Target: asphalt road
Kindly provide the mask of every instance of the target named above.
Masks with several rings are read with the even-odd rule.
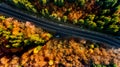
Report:
[[[28,15],[13,9],[4,4],[0,4],[0,13],[5,14],[5,15],[14,17],[21,20],[31,21],[32,22],[38,26],[39,26],[49,31],[53,31],[60,34],[65,35],[67,37],[68,36],[80,38],[83,38],[99,42],[105,43],[110,45],[111,46],[120,47],[120,40],[117,39],[111,36],[109,36],[104,34],[96,33],[98,32],[93,32],[86,30],[78,28],[76,28],[69,26],[64,25],[55,23],[51,21],[47,20],[43,18],[40,18],[38,19],[32,16],[30,16]]]

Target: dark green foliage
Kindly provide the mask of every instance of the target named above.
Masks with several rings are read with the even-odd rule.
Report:
[[[5,18],[5,16],[0,16],[0,20],[4,20]]]
[[[73,24],[77,24],[78,22],[77,18],[76,20],[75,18],[73,21]]]
[[[104,17],[103,20],[105,23],[106,24],[107,24],[111,21],[111,17]]]
[[[111,23],[114,24],[118,23],[119,21],[119,17],[114,17],[111,19]]]
[[[81,7],[83,7],[85,5],[86,1],[84,0],[77,0],[77,4]]]
[[[31,3],[32,2],[30,2],[27,0],[7,0],[8,3],[10,3],[19,8],[25,9],[31,12],[37,13],[37,11]]]
[[[116,11],[120,10],[120,5],[119,5],[113,9],[115,9],[115,11]]]
[[[116,64],[112,64],[113,67],[117,67],[117,65]]]
[[[49,16],[49,12],[47,8],[43,9],[42,9],[40,13],[44,16]]]
[[[96,3],[104,8],[109,8],[113,7],[117,4],[118,0],[97,0]]]
[[[107,64],[109,65],[101,64],[96,64],[92,63],[90,67],[117,67],[116,64]]]
[[[104,6],[107,8],[112,6],[114,0],[105,0],[104,2]]]
[[[110,13],[110,9],[103,9],[103,11],[102,9],[100,13],[103,15],[108,14]]]
[[[67,0],[68,2],[73,3],[77,0]]]
[[[95,17],[95,15],[93,14],[89,14],[86,18],[93,21]]]
[[[97,28],[98,30],[107,31],[111,32],[112,33],[116,33],[120,30],[119,26],[120,27],[119,25],[117,25],[119,22],[119,15],[113,14],[115,15],[110,16],[106,16],[104,15],[100,16],[96,16],[99,18],[96,18]],[[103,29],[104,29],[105,30],[103,30]]]
[[[102,65],[100,64],[96,64],[96,67],[102,67]]]
[[[88,27],[92,29],[94,29],[98,26],[97,25],[95,22],[91,21],[88,22]]]
[[[10,31],[3,30],[1,27],[2,32],[1,30],[0,32],[2,37],[6,37],[4,38],[9,41],[7,42],[12,45],[5,44],[7,45],[4,45],[8,48],[13,47],[17,48],[18,47],[23,46],[22,42],[24,38],[22,33],[20,33],[16,36],[12,35]]]
[[[111,25],[108,27],[108,31],[112,32],[115,33],[113,32],[118,32],[120,28],[119,29],[119,25]]]
[[[101,21],[105,22],[105,25],[109,23],[110,23],[111,19],[111,17],[109,17],[102,15],[103,16],[99,16],[98,20],[102,20]]]
[[[79,19],[78,23],[81,25],[85,24],[84,23],[84,19]]]
[[[103,1],[97,0],[96,2],[98,6],[102,6],[103,5]]]
[[[48,0],[39,0],[40,4],[45,5],[50,1]]]
[[[68,19],[67,16],[63,16],[62,20],[63,22],[67,22]]]
[[[94,29],[98,26],[97,25],[94,21],[87,18],[87,19],[84,20],[84,25],[86,26],[90,29]],[[82,19],[81,22],[82,23],[83,23]]]
[[[117,65],[113,63],[112,63],[108,65],[106,66],[108,67],[117,67]]]
[[[104,22],[100,20],[99,19],[96,23],[100,26],[102,26],[106,23]]]
[[[54,4],[60,7],[64,6],[64,0],[54,0]]]

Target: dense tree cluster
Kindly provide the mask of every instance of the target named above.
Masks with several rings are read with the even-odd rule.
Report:
[[[120,53],[120,48],[112,48],[105,44],[97,43],[96,42],[83,39],[73,38],[65,38],[67,39],[61,38],[52,38],[52,34],[46,31],[41,28],[36,26],[30,22],[28,22],[28,21],[24,23],[13,18],[9,17],[10,18],[0,15],[0,66],[7,67],[11,66],[12,67],[46,67],[44,66],[49,67],[49,66],[56,67],[77,67],[75,66],[82,67],[115,67],[120,66],[120,57],[119,59]],[[71,23],[80,27],[86,29],[107,33],[116,34],[120,35],[120,0],[0,0],[0,2],[4,2],[21,9],[26,10],[30,13],[33,13],[37,15],[35,16],[40,16],[48,18],[66,23]],[[25,50],[27,49],[28,51]]]
[[[40,28],[37,28],[36,26],[29,22],[23,23],[24,22],[19,22],[19,21],[12,18],[7,18],[3,16],[0,16],[0,48],[3,47],[6,52],[8,48],[8,51],[15,52],[17,52],[18,49],[20,52],[19,48],[21,48],[21,49],[25,47],[25,46],[29,46],[34,44],[34,46],[36,45],[40,45],[41,43],[41,45],[51,38],[53,36],[49,33],[44,31]],[[14,49],[16,50],[11,50]]]
[[[118,34],[119,31],[120,33],[120,19],[119,21],[120,17],[120,0],[6,0],[6,3],[13,4],[15,6],[24,9],[22,8],[29,10],[27,11],[33,12],[38,15],[43,15],[41,16],[47,17],[60,21],[65,22],[69,22],[86,29],[95,30],[95,31],[108,32],[114,34]]]

